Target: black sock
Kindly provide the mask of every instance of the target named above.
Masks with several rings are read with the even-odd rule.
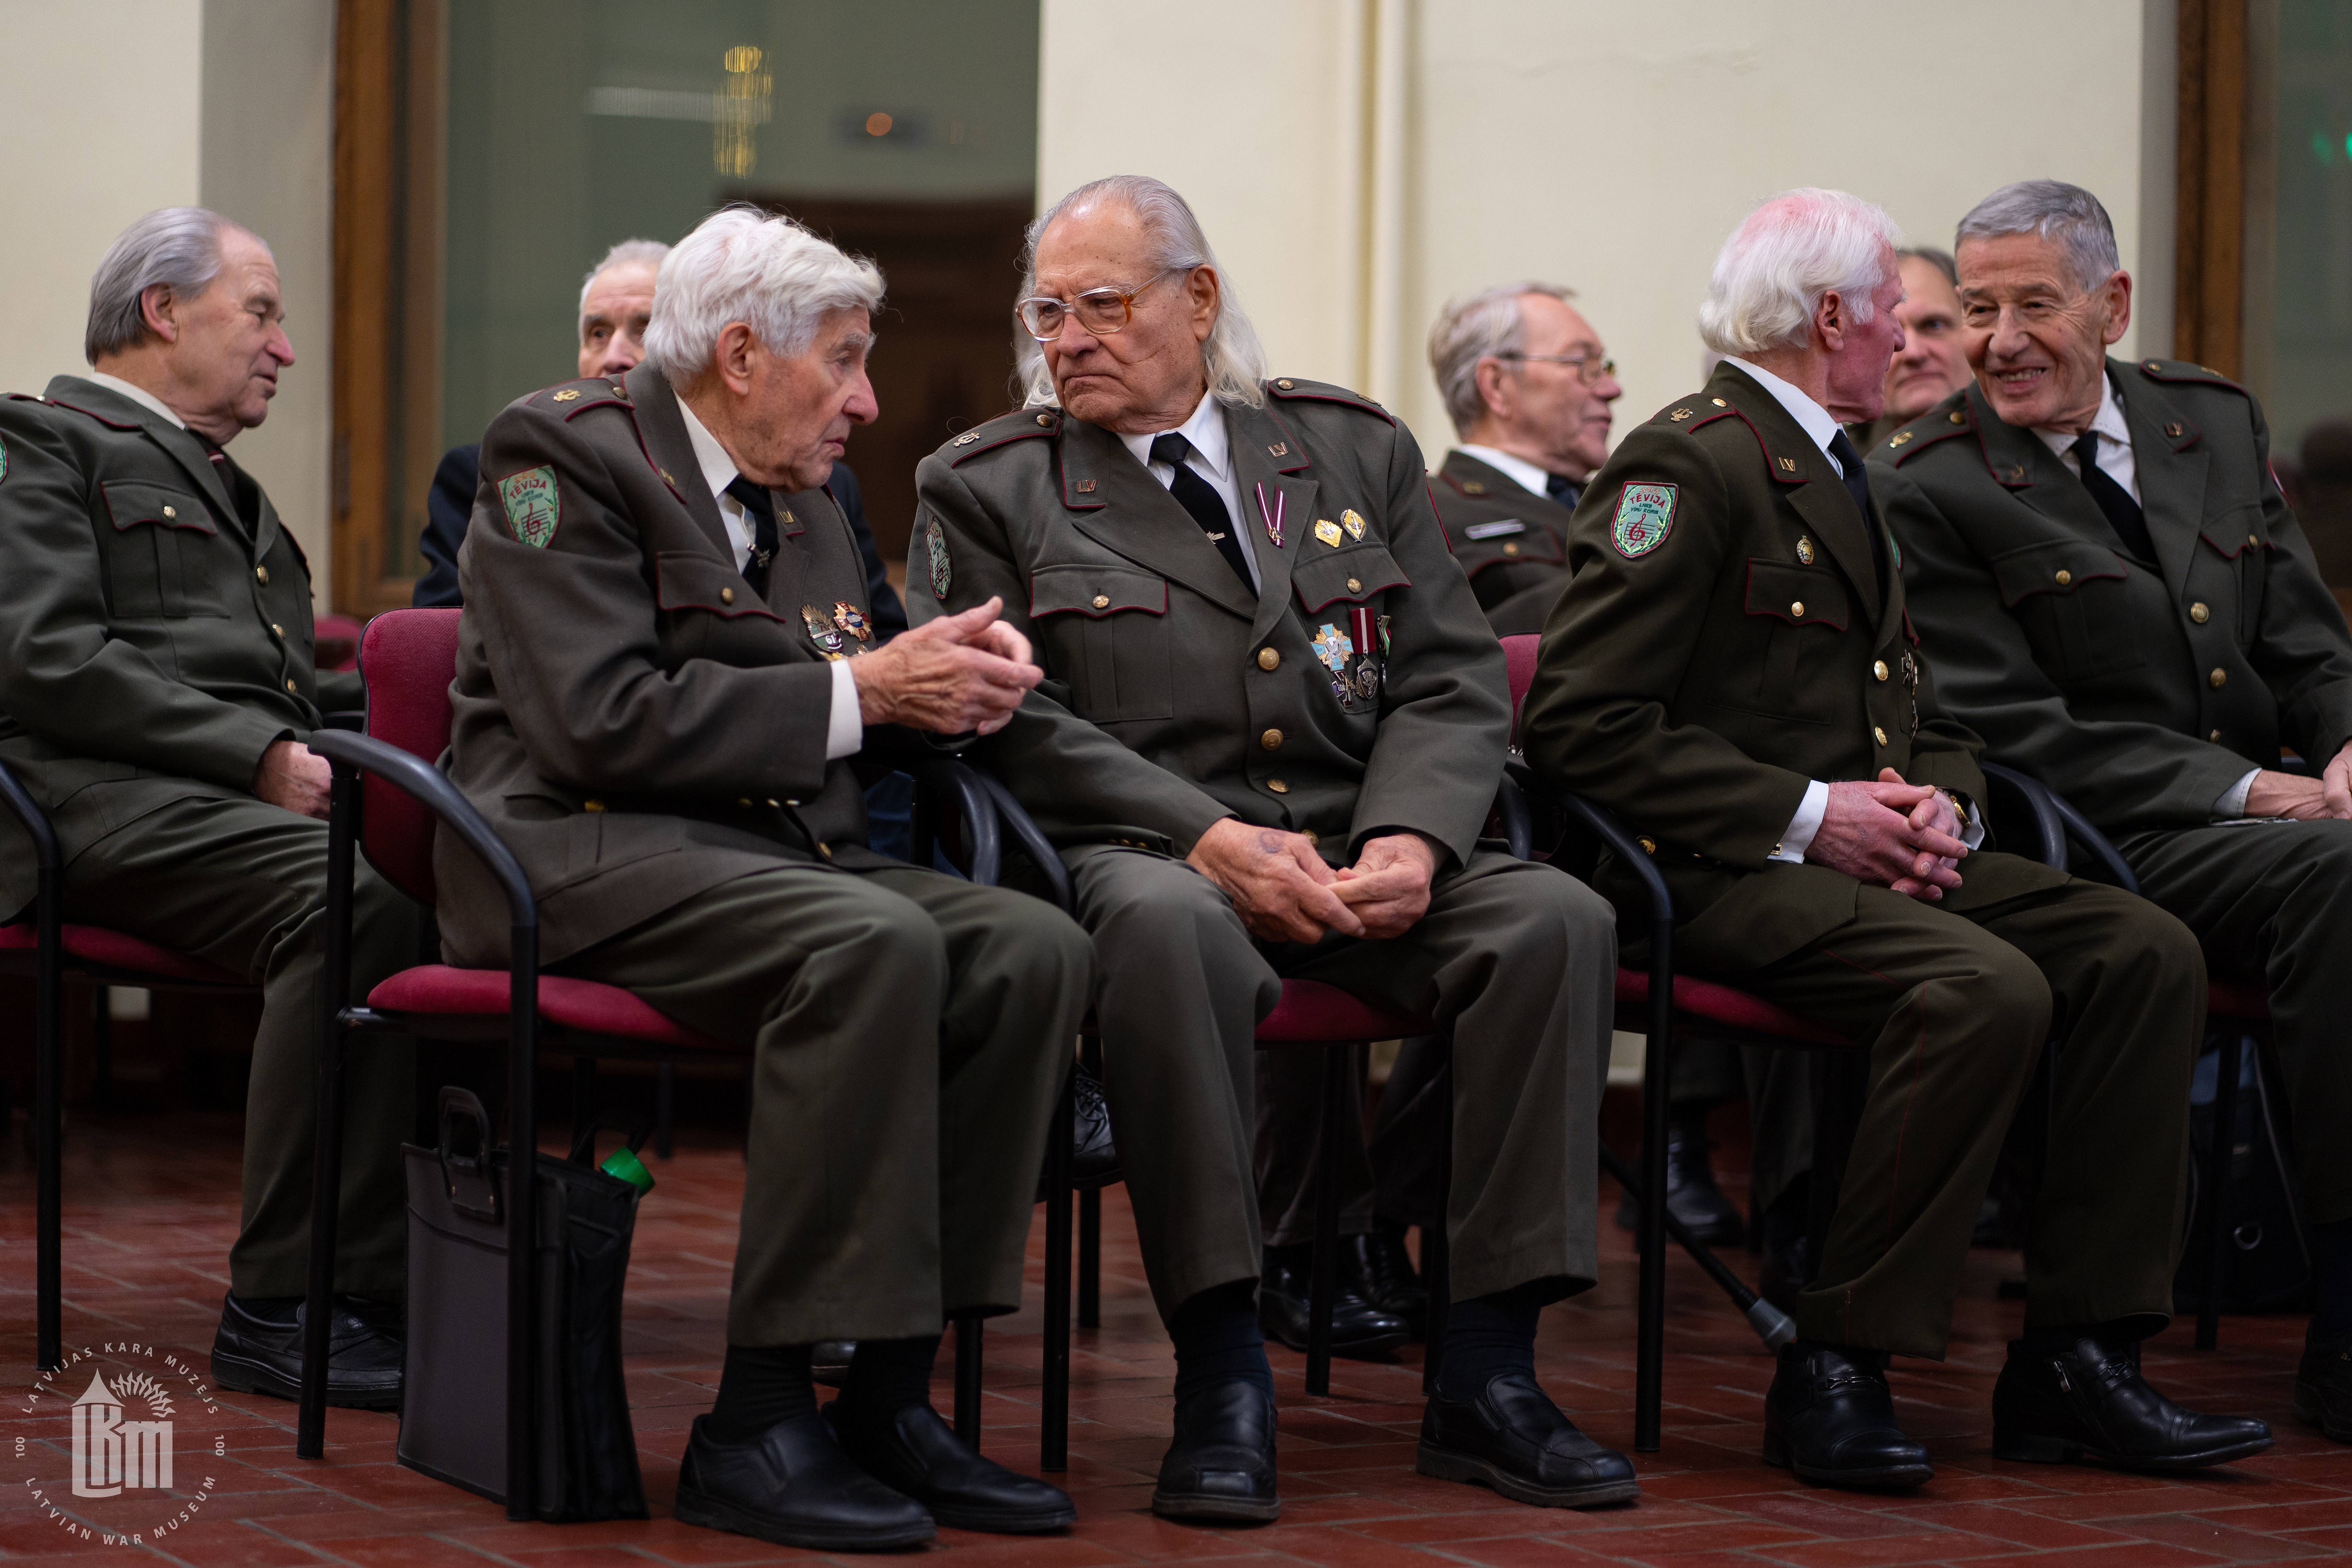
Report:
[[[2024,1329],[2019,1339],[2011,1342],[2011,1354],[2028,1357],[2052,1356],[2070,1352],[2084,1340],[2093,1340],[2105,1350],[2126,1353],[2137,1365],[2137,1347],[2145,1331],[2127,1319],[2105,1321]]]
[[[1450,1304],[1445,1311],[1437,1391],[1446,1399],[1464,1403],[1476,1399],[1496,1376],[1515,1370],[1533,1377],[1533,1352],[1540,1308],[1561,1294],[1554,1280],[1533,1280],[1504,1291]]]
[[[296,1321],[298,1309],[304,1304],[306,1298],[302,1296],[284,1297],[233,1297],[237,1309],[254,1320],[280,1326],[291,1326]]]
[[[783,1420],[814,1414],[816,1409],[811,1375],[811,1347],[805,1344],[766,1347],[730,1346],[727,1350],[718,1397],[708,1419],[710,1435],[720,1442],[750,1442]]]
[[[911,1405],[929,1406],[929,1386],[941,1336],[934,1334],[908,1339],[859,1341],[842,1387],[840,1415],[887,1421]]]
[[[1239,1280],[1196,1294],[1181,1305],[1168,1326],[1179,1365],[1174,1393],[1180,1402],[1192,1393],[1228,1381],[1250,1382],[1272,1396],[1272,1381],[1258,1321],[1255,1281]]]
[[[2315,1298],[2308,1335],[2315,1342],[2330,1340],[2352,1331],[2352,1219],[2310,1226]]]

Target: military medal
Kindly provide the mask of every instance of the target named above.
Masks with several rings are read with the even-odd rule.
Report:
[[[1328,520],[1318,520],[1313,531],[1317,539],[1328,547],[1337,548],[1343,536],[1339,525]]]
[[[1284,513],[1286,498],[1277,489],[1274,509],[1269,511],[1262,481],[1255,486],[1257,502],[1266,534],[1272,545],[1278,549],[1284,545]]]
[[[838,660],[844,658],[845,635],[822,608],[814,605],[804,605],[803,611],[804,626],[813,642],[827,660]]]
[[[1364,536],[1366,526],[1365,520],[1351,508],[1342,511],[1340,522],[1350,538],[1360,542]]]
[[[1359,651],[1353,683],[1358,700],[1367,702],[1376,701],[1381,690],[1382,676],[1382,659],[1376,650],[1374,613],[1369,606],[1358,605],[1349,611],[1353,643]]]
[[[860,646],[856,651],[860,652],[866,651],[864,646],[873,640],[872,629],[866,615],[855,605],[847,602],[836,602],[834,607],[833,624],[839,630],[855,638]]]
[[[1327,668],[1336,698],[1345,706],[1352,700],[1353,693],[1348,672],[1354,650],[1352,640],[1334,624],[1326,623],[1319,626],[1310,645],[1317,657]]]
[[[1796,554],[1801,563],[1811,565],[1815,560],[1815,552],[1809,537],[1801,537],[1796,547]]]

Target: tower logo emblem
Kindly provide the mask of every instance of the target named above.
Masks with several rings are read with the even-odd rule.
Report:
[[[143,1372],[120,1373],[110,1387],[102,1371],[93,1373],[89,1387],[72,1405],[71,1490],[78,1498],[114,1498],[129,1489],[169,1490],[173,1487],[172,1402],[161,1384]],[[137,1407],[145,1419],[129,1419],[128,1411]]]

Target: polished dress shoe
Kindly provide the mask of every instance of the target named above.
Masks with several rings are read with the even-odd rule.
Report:
[[[1261,1328],[1265,1336],[1296,1351],[1307,1351],[1311,1320],[1312,1247],[1308,1245],[1265,1248],[1258,1294]],[[1409,1331],[1405,1320],[1377,1309],[1358,1291],[1344,1255],[1335,1267],[1331,1354],[1350,1359],[1384,1360],[1406,1342]]]
[[[1082,1066],[1074,1068],[1074,1122],[1069,1170],[1073,1189],[1081,1190],[1102,1187],[1123,1180],[1107,1102],[1100,1081]],[[1048,1200],[1045,1174],[1041,1171],[1035,1201]]]
[[[1767,1400],[1763,1458],[1768,1464],[1792,1468],[1800,1478],[1814,1484],[1860,1489],[1906,1489],[1926,1483],[1933,1475],[1925,1447],[1904,1434],[1895,1420],[1881,1353],[1799,1340],[1782,1347]]]
[[[2328,1439],[2341,1443],[2352,1442],[2352,1333],[2307,1343],[2299,1363],[2293,1398],[2294,1414],[2303,1421],[2319,1428]]]
[[[210,1360],[214,1383],[223,1389],[299,1400],[307,1303],[242,1302],[233,1294],[226,1295]],[[403,1319],[400,1308],[362,1297],[337,1295],[331,1300],[327,1402],[334,1406],[391,1410],[400,1405],[404,1353]]]
[[[1435,1393],[1425,1407],[1416,1462],[1417,1472],[1439,1479],[1482,1484],[1512,1500],[1537,1507],[1581,1508],[1633,1501],[1640,1490],[1632,1464],[1622,1454],[1605,1448],[1580,1432],[1527,1373],[1515,1370],[1496,1375],[1475,1401],[1458,1402]]]
[[[2012,1342],[1993,1395],[1994,1456],[2006,1460],[2047,1463],[2086,1459],[2126,1468],[2161,1472],[2200,1468],[2245,1458],[2272,1447],[2271,1429],[2260,1420],[2204,1415],[2179,1407],[2151,1387],[2140,1373],[2136,1344],[2116,1345],[2084,1335],[2059,1352],[2029,1352],[2023,1341]]]
[[[1668,1210],[1690,1231],[1694,1238],[1710,1247],[1738,1244],[1745,1239],[1746,1227],[1738,1210],[1718,1189],[1708,1157],[1712,1146],[1705,1132],[1706,1117],[1703,1112],[1676,1112],[1668,1125],[1666,1200]],[[1622,1200],[1614,1220],[1621,1230],[1637,1230],[1639,1207],[1629,1192]]]
[[[1369,1235],[1342,1237],[1341,1278],[1351,1278],[1359,1294],[1376,1310],[1404,1321],[1409,1338],[1418,1341],[1425,1337],[1430,1294],[1415,1270],[1404,1243],[1404,1226],[1378,1220]]]
[[[1276,1422],[1272,1396],[1253,1384],[1239,1380],[1213,1384],[1179,1401],[1175,1415],[1175,1435],[1162,1464],[1150,1505],[1154,1513],[1171,1519],[1236,1522],[1263,1522],[1276,1520],[1281,1510],[1276,1487]]]
[[[937,1523],[957,1529],[1013,1534],[1041,1533],[1066,1528],[1076,1521],[1076,1508],[1067,1494],[1048,1483],[1022,1476],[978,1455],[961,1442],[929,1405],[908,1405],[886,1418],[845,1418],[843,1402],[835,1400],[824,1410],[845,1455],[869,1476],[922,1505]]]
[[[871,1477],[844,1452],[826,1420],[814,1412],[779,1422],[748,1442],[721,1442],[711,1436],[708,1415],[696,1418],[677,1478],[674,1513],[680,1522],[746,1535],[773,1543],[818,1551],[880,1551],[917,1546],[936,1538],[934,1521],[922,1505]]]

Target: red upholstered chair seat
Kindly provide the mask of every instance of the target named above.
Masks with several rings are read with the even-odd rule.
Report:
[[[1276,1009],[1258,1025],[1255,1037],[1260,1045],[1279,1044],[1318,1045],[1396,1038],[1433,1033],[1432,1021],[1389,1013],[1327,983],[1306,980],[1286,980]]]
[[[211,984],[241,985],[247,983],[245,976],[110,929],[66,923],[62,929],[63,946],[68,957],[91,964],[166,979]],[[31,921],[0,927],[0,952],[33,952],[37,950],[37,931]]]
[[[453,719],[448,689],[457,660],[461,610],[436,608],[393,611],[372,619],[361,639],[359,663],[369,690],[368,735],[435,764],[447,745]],[[371,773],[363,780],[362,847],[370,863],[402,892],[428,907],[436,901],[432,863],[437,820],[427,807]]]
[[[2209,1015],[2244,1021],[2268,1022],[2271,1016],[2267,987],[2259,984],[2216,980],[2209,982]]]
[[[542,975],[539,981],[539,1014],[545,1021],[568,1028],[623,1038],[722,1053],[740,1053],[740,1048],[672,1020],[626,989],[574,977]],[[476,970],[435,964],[414,967],[385,979],[370,993],[367,1005],[381,1013],[504,1020],[508,1016],[511,985],[506,970]]]
[[[1673,983],[1673,1003],[1677,1012],[1720,1025],[1823,1047],[1843,1047],[1852,1044],[1842,1036],[1766,1000],[1723,984],[1678,973]],[[1622,1004],[1646,1004],[1650,995],[1650,975],[1645,972],[1619,968],[1615,983],[1615,999]]]

